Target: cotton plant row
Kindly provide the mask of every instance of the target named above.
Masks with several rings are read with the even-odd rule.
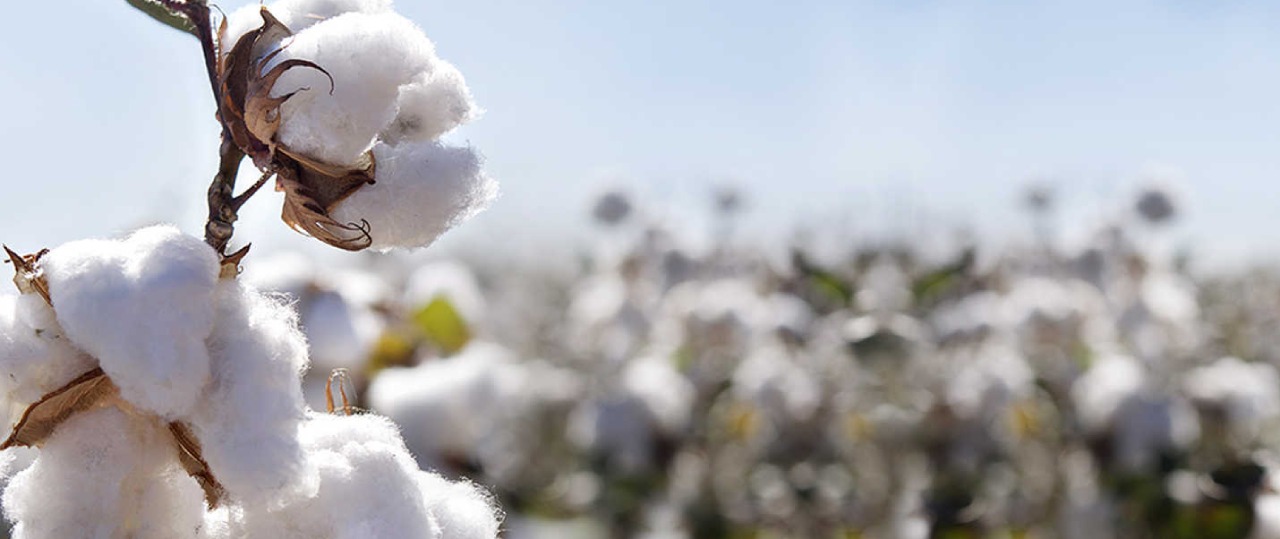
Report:
[[[391,419],[355,410],[341,376],[331,377],[327,405],[311,407],[304,399],[303,378],[312,364],[294,305],[238,279],[249,248],[228,252],[238,209],[271,178],[285,195],[283,220],[292,227],[343,249],[421,247],[483,208],[497,192],[472,148],[446,146],[438,137],[477,114],[460,73],[436,55],[432,44],[414,24],[393,12],[389,1],[287,0],[240,10],[214,26],[205,1],[131,2],[156,18],[199,38],[223,130],[221,166],[209,191],[210,214],[203,239],[189,236],[168,225],[141,229],[120,240],[85,239],[24,256],[6,248],[18,294],[0,295],[0,407],[8,411],[12,428],[2,444],[3,508],[14,537],[288,538],[300,537],[496,539],[502,516],[485,488],[422,469]],[[237,166],[247,156],[262,173],[260,181],[234,196]],[[319,342],[309,348],[331,355],[334,343]]]
[[[610,190],[592,210],[612,244],[593,253],[583,271],[561,275],[553,288],[503,264],[440,262],[378,269],[318,286],[346,300],[347,312],[373,313],[380,323],[340,365],[361,374],[361,404],[395,419],[419,460],[490,483],[511,513],[512,537],[560,536],[585,520],[592,523],[580,536],[647,537],[831,536],[914,537],[1011,533],[1042,537],[1273,537],[1280,524],[1274,470],[1280,444],[1280,378],[1272,334],[1275,283],[1256,276],[1214,283],[1194,279],[1170,257],[1144,250],[1137,238],[1158,235],[1176,215],[1179,199],[1158,185],[1140,191],[1130,207],[1072,251],[1041,245],[982,257],[959,245],[953,258],[929,262],[905,246],[869,246],[850,250],[840,259],[817,263],[799,246],[785,262],[727,243],[695,251],[685,232],[663,230],[632,197]],[[330,322],[305,329],[320,335],[356,325],[353,317],[311,315]],[[445,327],[465,328],[462,346],[443,336]],[[371,302],[369,279],[389,283]],[[454,317],[425,316],[443,302]],[[518,303],[540,296],[541,308]],[[317,289],[294,282],[285,289]]]

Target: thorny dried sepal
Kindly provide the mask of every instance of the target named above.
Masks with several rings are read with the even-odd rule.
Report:
[[[221,262],[219,276],[220,279],[234,279],[240,274],[240,264],[251,248],[251,244],[249,244],[228,255],[223,256]]]
[[[39,265],[39,260],[50,250],[44,249],[34,254],[19,255],[6,246],[2,246],[9,258],[9,263],[13,264],[15,269],[14,283],[20,292],[24,294],[35,293],[39,294],[47,303],[51,304],[50,296],[47,282]]]
[[[28,407],[5,441],[0,444],[0,451],[15,446],[35,447],[42,444],[54,431],[58,426],[77,413],[113,403],[118,395],[119,389],[106,375],[101,368],[96,368],[78,377],[62,387],[51,392]]]
[[[285,47],[292,32],[264,7],[260,12],[263,19],[262,26],[242,36],[228,51],[224,50],[226,35],[225,19],[219,29],[217,50],[220,93],[219,116],[232,140],[268,175],[275,174],[277,181],[276,189],[286,194],[281,218],[292,228],[336,247],[354,251],[367,248],[372,242],[367,223],[339,223],[329,215],[336,205],[361,187],[374,182],[375,163],[371,152],[366,152],[364,159],[352,166],[332,165],[294,151],[278,142],[277,135],[282,120],[281,107],[297,93],[310,90],[306,87],[281,95],[271,95],[282,74],[294,68],[313,68],[328,77],[332,94],[334,79],[323,67],[302,59],[289,59],[273,64]]]

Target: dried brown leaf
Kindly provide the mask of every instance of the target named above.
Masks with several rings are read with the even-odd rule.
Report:
[[[206,501],[210,509],[218,507],[226,494],[225,489],[213,474],[209,466],[203,457],[202,448],[198,440],[191,431],[189,426],[181,422],[170,422],[168,426],[178,450],[179,461],[187,473],[197,480],[204,492]]]
[[[100,367],[84,374],[58,389],[46,395],[26,409],[6,440],[0,446],[0,450],[16,446],[36,446],[42,444],[54,431],[60,425],[73,415],[79,412],[110,404],[118,393],[118,388],[105,374]]]

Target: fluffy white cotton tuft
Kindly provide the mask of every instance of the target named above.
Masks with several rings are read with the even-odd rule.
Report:
[[[441,455],[468,455],[474,450],[484,434],[492,429],[505,413],[515,408],[526,384],[525,373],[507,350],[497,345],[481,342],[472,342],[455,356],[426,362],[416,367],[384,370],[373,381],[368,391],[369,401],[373,409],[385,414],[403,428],[408,445],[420,459],[433,459]]]
[[[419,469],[396,432],[394,425],[384,418],[372,415],[344,416],[316,414],[303,424],[300,439],[307,452],[319,488],[316,495],[293,500],[277,510],[265,511],[247,508],[244,514],[245,533],[250,537],[299,538],[322,537],[353,539],[400,538],[491,539],[497,536],[498,516],[487,500],[468,485],[450,483]]]
[[[59,323],[71,341],[95,358],[120,389],[122,397],[137,406],[171,419],[190,413],[209,378],[209,358],[204,341],[212,331],[214,314],[213,297],[219,266],[215,253],[204,242],[165,225],[139,230],[123,241],[87,240],[69,243],[49,252],[41,261]]]
[[[476,485],[464,481],[451,482],[436,474],[426,472],[418,474],[419,488],[427,505],[441,532],[441,537],[447,539],[489,539],[497,536],[502,515],[495,508],[494,501],[489,494]]]
[[[64,336],[51,308],[37,294],[18,296],[8,295],[0,296],[0,371],[6,374],[0,377],[0,403],[17,407],[26,406],[96,366],[94,360],[79,350]]]
[[[400,88],[397,116],[382,134],[382,139],[393,144],[403,141],[419,141],[435,139],[456,127],[474,119],[480,114],[462,75],[453,65],[439,60],[430,72],[420,74],[411,82]]]
[[[16,522],[15,537],[25,539],[58,539],[75,537],[195,538],[203,520],[203,495],[197,483],[179,467],[166,429],[153,421],[110,407],[79,413],[62,424],[46,442],[34,464],[13,478],[3,495],[5,514]]]
[[[304,458],[296,433],[306,414],[300,386],[300,377],[307,364],[305,340],[297,327],[295,314],[284,306],[235,282],[222,282],[217,297],[217,327],[207,341],[214,365],[212,382],[205,394],[204,403],[191,418],[191,423],[203,445],[205,457],[231,495],[244,503],[259,503],[279,496],[283,490],[314,487],[301,484]]]
[[[290,69],[277,81],[272,94],[279,96],[299,91],[282,106],[278,140],[292,151],[335,165],[352,165],[373,145],[375,137],[387,127],[396,116],[400,87],[431,68],[435,61],[434,46],[411,21],[393,13],[370,14],[348,13],[321,22],[294,36],[278,57],[280,61],[298,59],[314,62],[333,77],[332,94],[328,77],[322,71],[301,67]]]
[[[396,247],[426,247],[442,234],[485,208],[497,195],[497,184],[481,170],[479,157],[473,149],[464,147],[449,147],[433,142],[416,142],[392,146],[381,144],[374,148],[377,165],[375,178],[377,183],[363,187],[337,206],[331,215],[339,222],[368,222],[371,230],[373,249],[385,249]]]

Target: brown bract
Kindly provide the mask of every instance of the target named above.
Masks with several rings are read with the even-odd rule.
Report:
[[[219,116],[235,144],[250,157],[258,168],[276,176],[276,189],[285,193],[282,219],[293,228],[336,247],[354,251],[367,248],[372,242],[367,223],[339,223],[329,216],[334,207],[361,187],[374,182],[375,161],[372,152],[367,152],[359,163],[352,167],[329,164],[294,151],[278,141],[277,135],[281,121],[281,106],[298,92],[311,90],[304,88],[278,96],[271,95],[277,80],[288,70],[299,67],[315,69],[329,77],[331,93],[334,83],[331,75],[321,67],[307,60],[289,59],[273,64],[292,32],[263,6],[261,13],[263,26],[240,37],[228,52],[222,49],[225,40],[226,20],[219,29],[217,68],[222,97],[219,106]]]

